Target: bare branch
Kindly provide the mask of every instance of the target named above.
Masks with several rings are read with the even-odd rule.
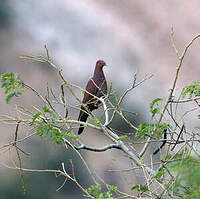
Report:
[[[99,148],[88,146],[81,144],[83,145],[78,146],[74,146],[75,149],[79,150],[83,149],[96,152],[100,152],[107,151],[109,149],[114,149],[112,148],[120,149],[122,148],[118,145],[120,144],[111,144],[101,148]]]
[[[200,100],[200,97],[195,97],[195,98],[183,100],[180,100],[176,101],[172,100],[169,102],[174,103],[182,103],[191,102],[196,100]]]
[[[174,145],[171,150],[172,151],[173,151],[177,144],[182,133],[185,127],[183,124],[180,132]]]
[[[105,122],[103,126],[107,127],[106,126],[108,125],[109,121],[108,109],[106,105],[105,101],[103,97],[102,97],[98,99],[102,102],[105,113]]]
[[[174,32],[173,27],[171,27],[171,31],[170,38],[172,45],[172,46],[174,49],[175,53],[177,56],[178,57],[179,57],[179,53],[176,47],[174,40]]]

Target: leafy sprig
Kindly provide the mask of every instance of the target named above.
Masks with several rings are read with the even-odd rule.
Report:
[[[52,110],[46,106],[43,106],[41,111],[36,112],[32,118],[32,121],[28,124],[31,125],[31,126],[34,125],[36,126],[36,134],[43,138],[49,138],[57,144],[64,144],[64,140],[63,139],[64,137],[73,140],[77,140],[79,136],[75,136],[70,133],[71,132],[65,133],[61,132],[61,130],[57,127],[53,124],[55,124],[57,119],[56,115],[53,110]],[[36,123],[37,119],[39,119],[42,115],[42,118],[47,118],[47,120],[43,120]],[[49,116],[48,118],[46,117]]]
[[[14,96],[17,97],[21,95],[24,91],[24,85],[23,81],[22,81],[17,73],[5,73],[0,76],[1,80],[1,87],[4,88],[5,88],[5,94],[7,94],[6,98],[6,102],[9,103]]]
[[[162,98],[157,98],[153,100],[150,105],[150,110],[152,114],[152,118],[154,118],[155,115],[159,113],[160,113],[160,107],[158,107],[158,101],[159,102],[163,101],[162,100]],[[156,105],[157,107],[155,107]]]
[[[114,199],[113,193],[116,192],[117,192],[118,188],[117,186],[113,185],[107,185],[108,191],[102,191],[101,185],[98,183],[94,184],[96,185],[92,185],[88,188],[88,192],[96,199]]]
[[[138,184],[134,185],[131,189],[131,190],[135,190],[141,193],[145,192],[149,190],[148,186],[140,184]]]
[[[136,138],[140,139],[144,139],[148,136],[151,136],[152,134],[155,130],[156,128],[156,132],[153,134],[159,139],[160,139],[163,132],[165,132],[168,128],[172,128],[171,127],[168,123],[159,123],[161,124],[155,123],[150,123],[152,124],[146,123],[141,123],[138,128],[138,129],[136,133]]]
[[[187,94],[188,95],[189,95],[190,100],[193,96],[200,96],[200,81],[198,80],[197,80],[195,81],[184,89],[182,93],[182,98],[185,98]]]

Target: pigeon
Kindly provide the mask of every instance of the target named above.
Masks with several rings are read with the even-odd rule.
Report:
[[[99,98],[106,95],[107,93],[107,84],[103,71],[103,67],[107,65],[106,64],[103,60],[98,60],[96,63],[96,64],[93,76],[88,82],[85,89],[87,92],[84,93],[84,96],[82,102],[83,105],[81,107],[80,113],[77,121],[86,122],[87,119],[89,115],[89,113],[98,108],[98,107],[101,102],[101,101],[94,97],[95,96]],[[81,123],[78,131],[78,135],[79,135],[83,132],[84,128],[84,127]]]

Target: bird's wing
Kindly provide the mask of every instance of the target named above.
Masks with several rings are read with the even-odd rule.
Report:
[[[98,91],[98,89],[95,85],[92,79],[90,79],[87,84],[86,88],[85,89],[87,92],[84,93],[84,97],[82,102],[85,104],[90,101],[93,97],[93,96],[88,93],[90,93],[96,96],[96,95]]]
[[[97,91],[96,96],[100,98],[101,97],[107,94],[107,83],[105,79],[100,82],[99,83],[99,89]]]
[[[84,95],[82,103],[85,104],[86,104],[92,101],[93,97],[92,95],[94,95],[96,96],[96,94],[98,90],[94,83],[92,79],[90,79],[87,84],[85,90],[88,91],[84,93]],[[85,122],[87,120],[88,114],[86,113],[87,111],[88,110],[83,107],[85,106],[81,106],[81,110],[78,118],[79,121],[83,121]],[[91,105],[93,104],[88,104],[88,109],[91,111],[92,110]],[[91,96],[90,93],[92,94]]]

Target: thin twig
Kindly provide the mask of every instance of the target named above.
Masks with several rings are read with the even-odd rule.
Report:
[[[173,151],[177,144],[182,133],[185,127],[184,124],[183,124],[180,132],[174,145],[171,150],[172,151]]]

